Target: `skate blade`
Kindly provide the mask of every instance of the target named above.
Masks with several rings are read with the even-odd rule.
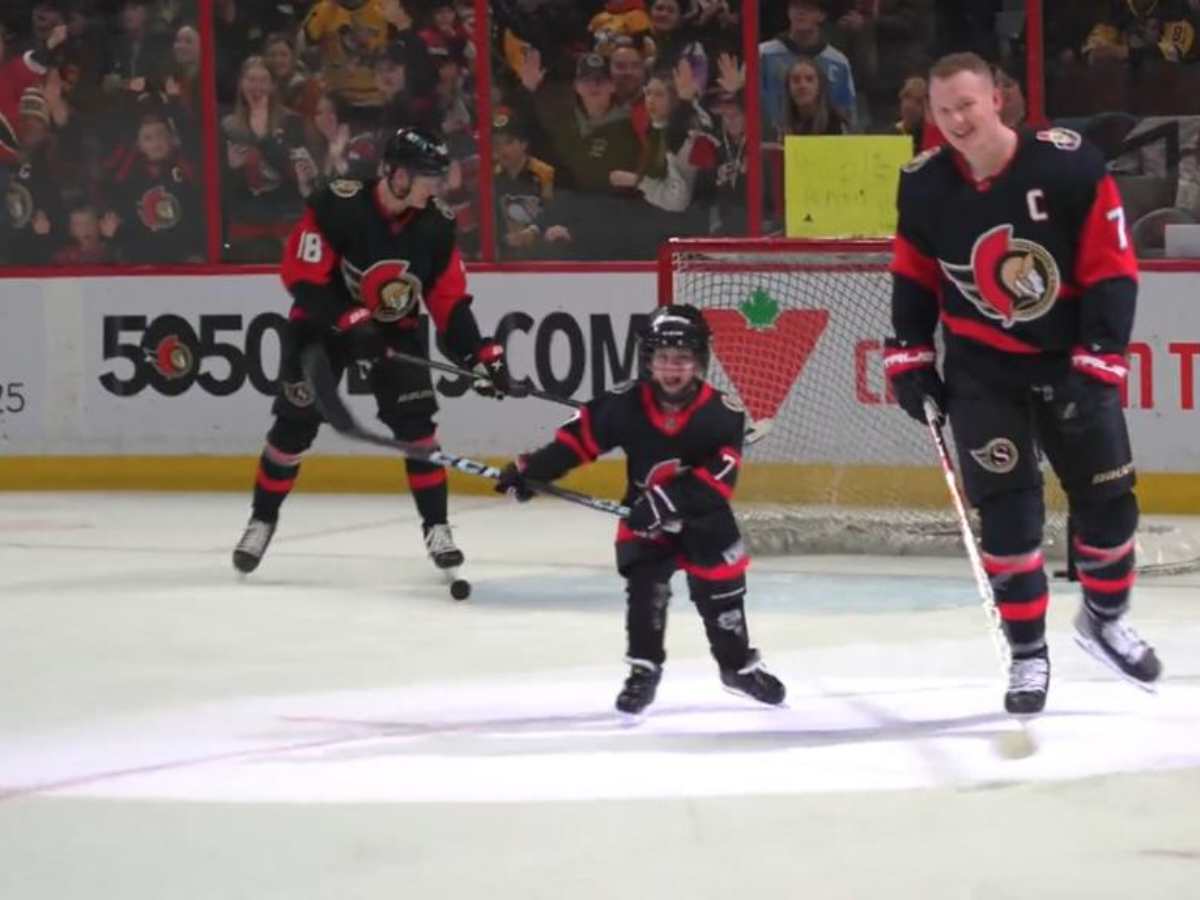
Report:
[[[1157,695],[1158,691],[1156,683],[1140,681],[1127,673],[1111,660],[1105,652],[1093,641],[1076,632],[1073,638],[1079,647],[1118,676],[1122,680],[1146,693]]]
[[[773,709],[788,709],[786,699],[778,704],[772,704],[761,700],[746,692],[722,684],[722,689],[726,692],[732,695],[749,700],[762,707]]]

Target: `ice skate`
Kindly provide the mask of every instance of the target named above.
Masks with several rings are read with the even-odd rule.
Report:
[[[456,600],[464,600],[471,594],[471,583],[461,576],[460,571],[465,559],[464,555],[454,542],[449,524],[442,523],[432,525],[423,525],[424,541],[430,558],[441,573],[449,586],[451,594]]]
[[[639,714],[653,702],[661,676],[661,666],[647,660],[628,658],[631,669],[615,702],[616,709],[621,712],[634,715]]]
[[[1009,670],[1009,681],[1005,696],[1005,708],[1008,713],[1017,716],[1026,716],[1035,715],[1042,712],[1046,702],[1050,673],[1050,665],[1047,651],[1043,650],[1040,655],[1028,658],[1012,660]]]
[[[741,669],[722,669],[720,675],[722,683],[727,691],[749,697],[765,704],[776,705],[783,703],[787,691],[780,680],[768,672],[762,663],[758,651],[752,650],[746,664]]]
[[[1076,641],[1082,649],[1135,685],[1147,691],[1154,691],[1153,683],[1157,681],[1161,673],[1161,664],[1154,650],[1124,620],[1124,616],[1113,619],[1104,619],[1093,615],[1083,603],[1074,621]]]
[[[276,522],[268,522],[251,517],[241,538],[233,551],[232,558],[235,569],[244,574],[252,573],[258,566],[270,543],[277,526]]]

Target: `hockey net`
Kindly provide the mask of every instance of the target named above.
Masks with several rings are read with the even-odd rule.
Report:
[[[756,428],[767,432],[748,447],[737,494],[738,510],[751,551],[761,554],[819,553],[942,554],[961,552],[958,528],[927,431],[906,417],[890,395],[883,372],[881,343],[890,332],[890,248],[887,243],[745,239],[677,239],[664,244],[659,255],[659,303],[684,302],[701,307],[714,335],[710,380],[741,400]],[[1175,539],[1161,539],[1144,526],[1138,548],[1145,568],[1169,568],[1200,555],[1194,541],[1184,539],[1179,551],[1162,550]],[[1067,544],[1065,501],[1052,476],[1048,478],[1045,551],[1062,559]]]

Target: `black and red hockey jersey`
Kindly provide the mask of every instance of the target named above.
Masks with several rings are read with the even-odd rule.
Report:
[[[896,336],[911,347],[931,347],[938,319],[943,323],[947,355],[983,377],[1028,384],[1048,382],[1065,373],[1072,350],[1080,346],[1095,354],[1124,354],[1129,341],[1135,312],[1137,264],[1127,231],[1119,192],[1099,152],[1070,130],[1020,131],[1014,156],[1000,174],[976,183],[962,157],[947,146],[925,151],[901,169],[899,219],[894,243],[892,313]]]
[[[390,215],[377,205],[375,182],[340,179],[311,197],[304,215],[292,231],[285,249],[280,276],[294,299],[292,319],[305,319],[322,328],[333,328],[344,313],[359,304],[370,309],[375,320],[404,330],[417,328],[422,303],[453,354],[465,360],[476,352],[482,340],[470,307],[465,268],[457,246],[453,214],[434,199],[424,209],[407,209],[399,218]]]
[[[41,83],[48,70],[36,51],[28,51],[23,54],[6,61],[0,67],[0,164],[15,164],[20,156],[19,123],[21,98],[24,91]]]
[[[549,482],[617,447],[626,453],[626,489],[623,502],[630,505],[647,487],[664,485],[679,516],[684,522],[729,503],[733,495],[741,463],[745,413],[739,401],[704,383],[691,403],[677,412],[664,412],[655,402],[650,383],[635,380],[617,386],[586,404],[577,414],[556,432],[555,440],[525,457],[525,475],[534,480]]]

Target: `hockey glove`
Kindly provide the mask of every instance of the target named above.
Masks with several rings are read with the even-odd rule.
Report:
[[[502,399],[506,394],[518,397],[525,396],[527,391],[522,383],[513,381],[506,364],[503,346],[491,340],[484,342],[469,360],[475,379],[472,388],[482,396]]]
[[[502,469],[495,488],[495,492],[509,495],[519,502],[526,502],[533,498],[535,494],[527,485],[525,479],[525,472],[527,464],[526,458],[523,454]]]
[[[1067,432],[1081,432],[1090,426],[1097,412],[1106,404],[1120,403],[1119,390],[1128,375],[1128,366],[1124,354],[1103,352],[1082,347],[1077,347],[1072,350],[1071,370],[1055,391],[1053,405],[1055,416]]]
[[[626,521],[627,526],[634,532],[651,538],[662,531],[677,532],[682,528],[677,508],[662,485],[656,485],[647,489],[632,505]]]
[[[895,338],[885,340],[884,357],[884,368],[886,376],[891,384],[898,403],[909,416],[924,425],[927,421],[924,406],[926,396],[932,399],[940,413],[935,424],[940,428],[945,422],[946,394],[945,385],[935,367],[936,353],[932,345],[918,345]]]
[[[386,337],[380,325],[372,317],[371,311],[363,306],[355,306],[342,314],[335,326],[335,332],[339,335],[343,348],[352,360],[376,360],[386,352]]]

